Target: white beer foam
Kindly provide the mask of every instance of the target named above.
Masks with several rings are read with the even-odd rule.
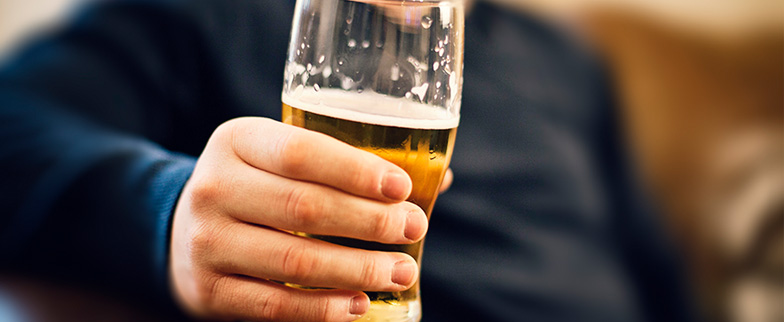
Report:
[[[426,129],[449,129],[457,127],[459,122],[459,115],[454,115],[443,108],[431,105],[413,102],[405,98],[397,98],[368,91],[361,93],[349,92],[338,89],[322,89],[318,91],[311,89],[305,89],[296,93],[296,98],[286,93],[282,93],[282,101],[287,105],[313,113],[356,122],[405,128]]]

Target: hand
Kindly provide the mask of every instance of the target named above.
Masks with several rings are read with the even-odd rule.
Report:
[[[410,178],[402,169],[370,153],[357,149],[325,135],[261,118],[241,118],[227,122],[215,130],[198,161],[191,178],[185,186],[175,210],[171,244],[170,271],[173,289],[178,300],[187,311],[199,317],[272,321],[347,321],[359,318],[370,307],[367,295],[360,291],[402,291],[411,287],[417,279],[419,269],[413,258],[406,254],[354,249],[291,234],[287,231],[347,237],[392,244],[414,243],[424,237],[428,223],[422,208],[405,201],[413,187]],[[272,281],[280,281],[309,286],[335,288],[330,290],[305,290],[289,287]]]

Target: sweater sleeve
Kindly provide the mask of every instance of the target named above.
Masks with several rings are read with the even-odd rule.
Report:
[[[168,236],[173,209],[195,163],[193,149],[180,145],[176,139],[189,119],[177,117],[186,102],[196,98],[177,96],[193,86],[180,71],[185,61],[172,62],[178,54],[172,49],[184,47],[168,40],[183,30],[185,23],[176,16],[166,20],[167,9],[162,6],[136,6],[121,8],[127,4],[111,4],[86,11],[77,17],[73,25],[27,47],[0,69],[0,161],[1,173],[0,188],[0,269],[111,289],[131,296],[170,302],[167,281]],[[158,15],[153,24],[143,21],[151,16]],[[176,42],[188,41],[185,35]]]

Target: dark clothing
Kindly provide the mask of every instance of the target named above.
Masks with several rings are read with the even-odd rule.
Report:
[[[238,116],[257,115],[279,119],[281,84],[294,3],[280,1],[109,1],[81,13],[69,28],[23,50],[0,71],[0,166],[4,169],[0,186],[0,255],[2,268],[104,286],[111,291],[154,298],[162,306],[172,306],[166,273],[171,216],[179,194],[211,132],[222,122]],[[637,321],[646,317],[653,321],[683,321],[689,316],[673,255],[635,189],[620,147],[605,78],[594,59],[553,27],[479,2],[466,22],[464,107],[452,164],[456,177],[451,190],[440,198],[433,213],[422,269],[423,321]]]

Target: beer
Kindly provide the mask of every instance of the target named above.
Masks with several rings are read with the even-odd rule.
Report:
[[[412,192],[408,200],[422,208],[429,218],[438,194],[439,187],[448,167],[454,143],[459,118],[447,115],[442,109],[401,98],[394,98],[374,93],[351,93],[340,90],[330,89],[303,94],[296,98],[283,94],[282,117],[283,122],[329,135],[361,149],[368,151],[398,165],[408,173],[413,183]],[[396,315],[417,314],[408,320],[417,321],[420,317],[418,280],[411,289],[401,292],[367,292],[371,300],[371,308],[364,321],[380,321]],[[408,245],[391,245],[338,237],[305,235],[347,246],[371,250],[404,252],[412,256],[418,263],[421,259],[422,241]]]

